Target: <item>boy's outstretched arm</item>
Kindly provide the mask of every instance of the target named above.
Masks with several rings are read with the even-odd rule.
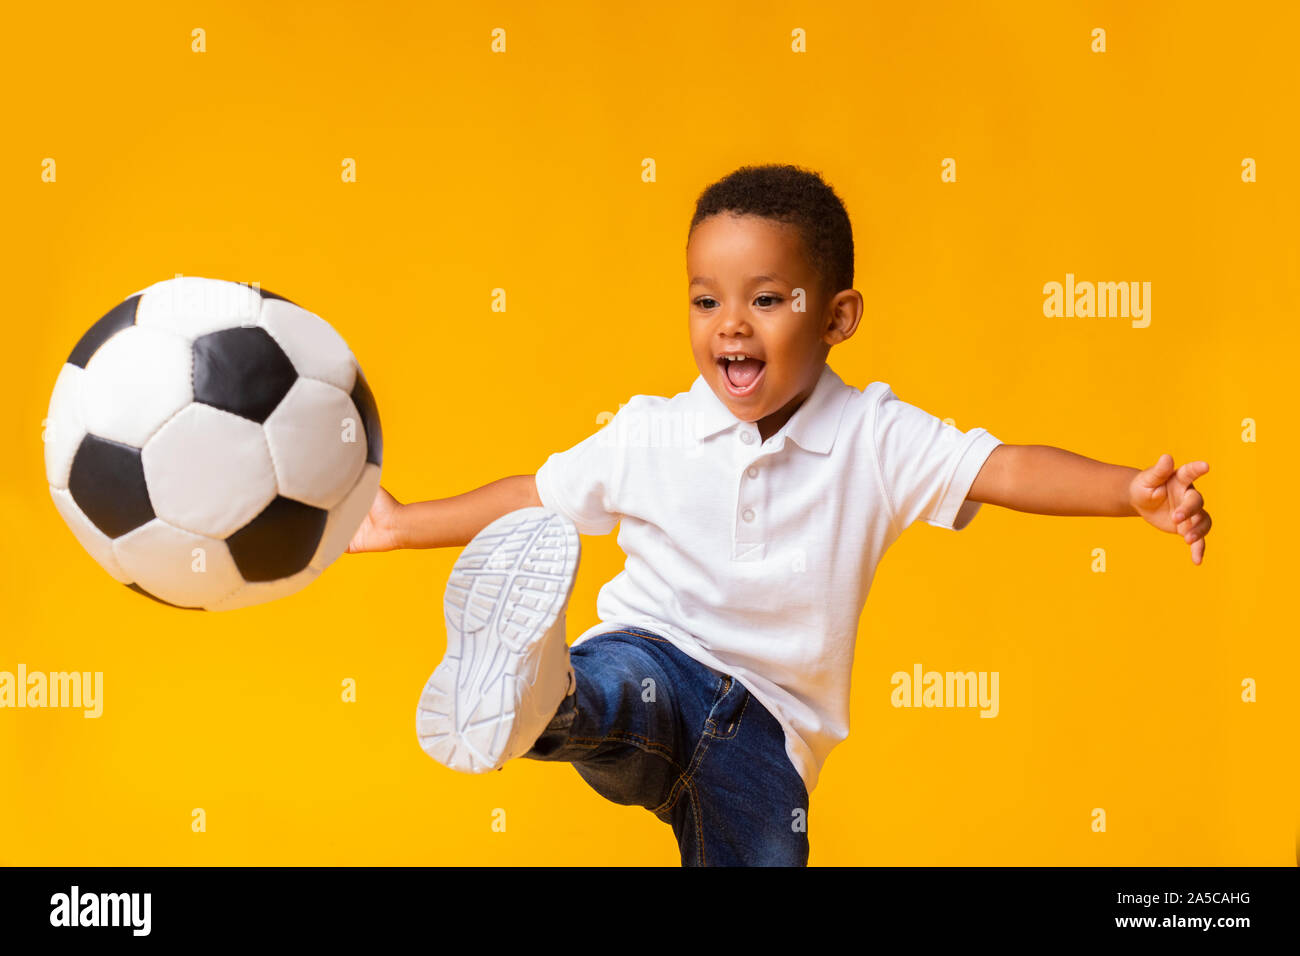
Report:
[[[382,486],[378,491],[368,514],[354,535],[346,553],[380,552],[404,548],[464,547],[480,531],[497,518],[512,511],[531,506],[542,507],[532,474],[510,476],[457,496],[407,504],[400,503]]]
[[[1201,564],[1211,520],[1199,491],[1191,484],[1210,470],[1206,461],[1194,461],[1175,468],[1172,456],[1163,453],[1155,464],[1145,470],[1103,463],[1050,445],[1000,445],[992,451],[974,482],[966,498],[1024,512],[1053,515],[1140,516],[1160,530],[1181,535],[1190,546],[1193,564]]]

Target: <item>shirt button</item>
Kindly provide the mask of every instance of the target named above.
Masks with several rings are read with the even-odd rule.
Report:
[[[750,466],[747,470],[747,475],[752,478],[757,476],[758,472],[758,468],[754,466]]]
[[[751,432],[747,431],[742,431],[740,434],[741,441],[746,444],[751,444],[754,440]]]
[[[742,517],[744,521],[748,522],[752,522],[754,518],[754,512],[751,508],[746,508],[742,513]]]

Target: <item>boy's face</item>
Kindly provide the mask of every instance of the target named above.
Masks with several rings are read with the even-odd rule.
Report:
[[[829,298],[820,290],[819,276],[807,261],[797,232],[792,227],[760,217],[727,213],[709,217],[697,226],[687,245],[691,345],[698,369],[718,397],[739,420],[757,422],[764,441],[780,429],[816,386],[831,345],[851,337],[862,312],[861,295],[848,289]],[[720,356],[725,352],[741,352],[753,359],[734,363]],[[803,289],[803,311],[794,311],[796,289]]]

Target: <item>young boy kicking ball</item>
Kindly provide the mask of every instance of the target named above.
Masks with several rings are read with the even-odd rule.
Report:
[[[568,762],[607,800],[645,807],[674,828],[684,865],[807,864],[807,801],[828,752],[848,734],[850,674],[858,623],[877,565],[891,543],[915,521],[960,531],[985,503],[1043,515],[1141,516],[1158,529],[1181,535],[1199,565],[1211,521],[1193,481],[1209,471],[1203,460],[1176,467],[1167,453],[1145,470],[1103,463],[1045,445],[1007,445],[980,427],[964,432],[897,398],[883,381],[857,390],[827,365],[829,350],[853,336],[863,313],[863,297],[853,289],[853,242],[848,213],[817,174],[793,166],[744,167],[708,188],[698,200],[687,245],[690,345],[700,373],[689,389],[670,398],[634,395],[598,433],[546,460],[535,474],[508,477],[457,497],[403,505],[382,489],[348,551],[463,546],[445,592],[447,654],[424,687],[416,730],[424,750],[447,767],[466,772],[493,771],[514,757]],[[599,623],[565,646],[565,611],[580,561],[579,534],[607,534],[617,525],[626,568],[598,592]]]

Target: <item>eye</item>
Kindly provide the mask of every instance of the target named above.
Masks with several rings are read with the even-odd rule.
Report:
[[[783,301],[782,297],[774,294],[764,293],[756,297],[755,302],[760,304],[760,307],[771,307]],[[716,300],[709,296],[702,296],[693,300],[693,304],[700,308],[707,309],[712,307],[705,303],[716,303]],[[759,300],[769,300],[766,304]]]

